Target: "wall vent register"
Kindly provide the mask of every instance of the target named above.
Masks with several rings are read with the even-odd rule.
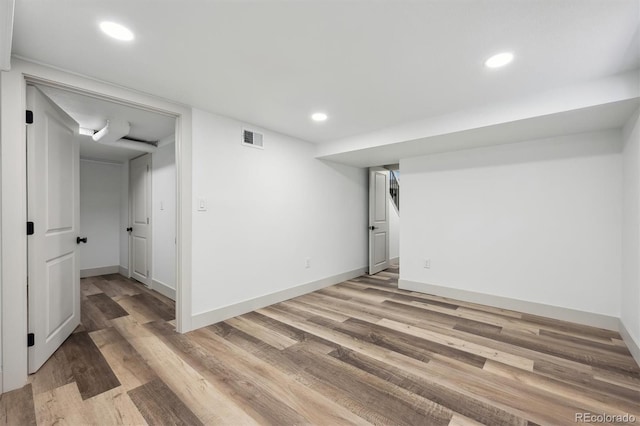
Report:
[[[260,133],[244,129],[243,128],[243,132],[242,145],[249,146],[259,148],[263,148],[263,135]]]

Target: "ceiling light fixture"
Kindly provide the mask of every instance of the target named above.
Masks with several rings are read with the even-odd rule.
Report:
[[[99,24],[100,28],[103,32],[109,36],[118,40],[125,41],[130,41],[134,39],[134,35],[132,31],[120,24],[113,22],[108,21],[104,21]]]
[[[327,114],[320,112],[318,112],[311,115],[312,120],[313,120],[317,122],[321,122],[327,120],[328,117]]]
[[[492,56],[485,61],[485,66],[489,68],[497,68],[502,67],[512,62],[514,58],[513,53],[509,52],[503,52]]]

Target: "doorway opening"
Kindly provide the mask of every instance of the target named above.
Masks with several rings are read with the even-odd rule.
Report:
[[[12,320],[2,322],[2,355],[1,390],[7,391],[19,388],[28,382],[28,348],[25,342],[29,340],[27,295],[28,291],[27,274],[28,264],[27,247],[30,236],[24,231],[27,218],[27,164],[25,150],[27,128],[25,124],[26,92],[27,84],[54,87],[127,106],[168,116],[175,118],[175,150],[177,183],[177,261],[175,325],[176,331],[183,333],[192,330],[191,270],[192,225],[192,133],[191,122],[192,112],[190,107],[150,95],[31,62],[14,58],[11,70],[3,72],[0,81],[2,96],[1,120],[2,154],[0,158],[2,165],[2,219],[1,228],[3,247],[1,254],[2,260],[2,296],[1,300],[3,316]]]
[[[96,331],[109,325],[109,321],[124,315],[145,316],[138,307],[147,303],[146,319],[174,320],[176,311],[177,267],[177,185],[175,143],[176,117],[45,84],[28,84],[27,89],[27,109],[32,113],[32,122],[27,126],[28,220],[41,228],[28,238],[29,289],[28,294],[28,328],[34,342],[28,353],[30,373],[36,372],[72,333]]]
[[[389,268],[398,271],[400,262],[400,216],[399,212],[400,206],[400,164],[391,164],[382,166],[369,168],[369,275],[374,275]]]

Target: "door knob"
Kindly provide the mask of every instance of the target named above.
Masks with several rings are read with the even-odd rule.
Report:
[[[80,237],[78,236],[76,240],[77,244],[83,243],[87,243],[87,237]]]
[[[374,230],[378,228],[374,226],[370,226],[369,229],[373,231]]]
[[[126,230],[128,232],[132,232],[133,228],[131,227],[127,227]]]

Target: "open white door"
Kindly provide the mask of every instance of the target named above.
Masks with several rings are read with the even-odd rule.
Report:
[[[388,170],[378,167],[369,169],[369,274],[374,274],[383,270],[389,267],[389,231],[388,198],[389,191],[388,184]]]
[[[28,303],[29,333],[33,333],[33,346],[29,347],[28,356],[29,373],[35,373],[80,323],[80,288],[78,248],[79,240],[79,153],[78,124],[34,86],[27,86],[27,109],[33,113],[33,122],[27,125],[27,155],[28,221],[33,223],[33,234],[28,236]]]
[[[131,216],[130,252],[131,254],[129,275],[133,278],[149,287],[151,286],[151,278],[150,274],[151,266],[151,237],[152,237],[150,220],[151,216],[151,154],[145,154],[130,161],[130,194]]]

